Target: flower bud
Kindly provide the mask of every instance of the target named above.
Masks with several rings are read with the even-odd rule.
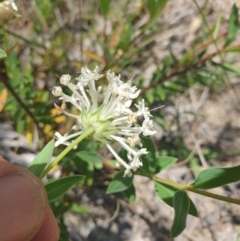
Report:
[[[52,94],[57,97],[62,95],[62,88],[59,86],[55,87],[53,87]]]
[[[67,86],[69,83],[71,79],[71,76],[68,74],[64,74],[66,75],[62,75],[60,79],[60,83],[63,85]]]

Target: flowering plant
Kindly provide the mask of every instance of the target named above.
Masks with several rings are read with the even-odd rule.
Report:
[[[62,102],[61,106],[55,105],[59,113],[74,119],[75,123],[72,127],[70,133],[66,134],[55,133],[55,140],[50,141],[29,166],[29,170],[41,179],[70,151],[76,147],[81,141],[87,137],[91,138],[95,142],[103,144],[112,154],[116,160],[117,166],[122,166],[125,170],[116,174],[108,186],[107,193],[114,193],[122,191],[128,191],[128,196],[135,196],[135,190],[133,184],[133,174],[143,175],[154,181],[156,194],[168,205],[174,208],[175,214],[170,236],[173,238],[177,236],[185,229],[187,216],[189,214],[198,218],[198,212],[194,204],[187,194],[187,190],[193,192],[216,199],[233,203],[240,204],[239,200],[219,195],[205,191],[204,189],[214,188],[223,185],[240,180],[239,174],[240,166],[228,168],[216,167],[207,169],[200,172],[194,182],[188,185],[175,182],[171,180],[165,179],[155,175],[177,162],[177,158],[161,156],[156,158],[155,149],[150,137],[155,134],[153,127],[152,117],[143,99],[135,105],[136,110],[134,113],[130,108],[134,100],[139,96],[140,92],[136,86],[132,86],[132,79],[125,83],[111,71],[107,71],[106,76],[108,83],[106,88],[99,86],[97,88],[95,83],[104,76],[100,73],[97,66],[92,72],[86,67],[82,67],[80,76],[74,80],[68,75],[62,75],[59,82],[70,89],[72,93],[68,95],[64,93],[62,87],[58,86],[53,88],[52,92],[54,96],[59,98]],[[80,175],[75,175],[58,179],[45,185],[49,201],[53,201],[62,195],[75,184],[83,180],[84,177]],[[54,148],[60,145],[65,145],[67,146],[52,162],[48,163],[51,157]],[[67,103],[70,103],[78,110],[78,114],[72,114],[66,110]],[[118,153],[119,147],[125,149],[127,153],[127,159],[121,158]],[[137,124],[137,117],[142,117],[142,124]]]
[[[133,87],[131,79],[126,83],[120,80],[120,76],[116,76],[113,72],[107,70],[106,77],[109,83],[106,89],[101,87],[96,88],[95,82],[104,76],[99,73],[98,66],[92,72],[86,67],[81,68],[81,75],[76,79],[77,83],[72,83],[70,75],[63,75],[60,79],[60,83],[68,87],[72,92],[72,96],[64,94],[61,87],[54,87],[52,92],[54,96],[59,97],[63,102],[63,106],[65,106],[65,102],[69,102],[79,110],[79,115],[73,115],[64,110],[65,109],[55,105],[59,112],[76,119],[76,125],[71,128],[75,133],[62,135],[57,131],[55,135],[57,140],[55,146],[62,144],[69,146],[70,140],[82,134],[85,130],[94,129],[90,137],[95,141],[105,144],[116,159],[119,164],[125,167],[125,171],[124,176],[132,176],[131,170],[136,171],[138,167],[142,166],[141,155],[147,154],[146,148],[137,149],[137,146],[142,147],[142,144],[139,135],[150,136],[154,134],[153,126],[150,113],[146,107],[143,100],[136,105],[137,111],[133,112],[130,108],[132,101],[138,97],[140,92],[134,85]],[[117,153],[114,149],[111,143],[116,143],[127,151],[129,163],[125,162]],[[142,116],[144,119],[141,126],[135,126],[138,117]]]

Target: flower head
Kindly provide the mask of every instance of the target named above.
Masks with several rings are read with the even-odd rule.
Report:
[[[132,86],[132,80],[125,83],[117,76],[109,70],[106,74],[108,85],[105,89],[100,86],[97,88],[95,83],[104,76],[100,74],[97,66],[92,72],[86,67],[82,67],[80,76],[73,82],[70,75],[63,75],[60,79],[60,83],[68,87],[72,92],[71,96],[64,94],[61,87],[54,87],[52,92],[54,96],[58,97],[65,102],[69,102],[79,110],[79,114],[75,115],[68,113],[63,108],[61,112],[76,119],[76,124],[72,129],[73,133],[69,134],[61,135],[57,132],[55,136],[57,140],[55,146],[62,144],[69,145],[73,139],[80,135],[89,128],[95,129],[91,137],[95,141],[105,144],[116,159],[118,163],[125,167],[125,176],[132,176],[131,170],[135,171],[138,167],[142,166],[141,155],[147,154],[147,150],[144,148],[141,149],[142,144],[139,135],[151,136],[155,133],[151,119],[151,115],[143,100],[136,105],[137,111],[133,112],[130,108],[133,100],[139,96],[140,92],[136,86]],[[114,142],[118,144],[128,152],[128,162],[126,162],[118,155],[113,146]],[[136,126],[136,120],[140,115],[144,118],[142,126]]]

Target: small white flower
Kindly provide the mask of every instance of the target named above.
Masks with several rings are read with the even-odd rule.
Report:
[[[57,97],[62,95],[62,88],[58,86],[56,87],[54,87],[52,91],[52,94]]]
[[[71,76],[67,74],[63,75],[62,75],[60,79],[60,83],[63,85],[67,86],[69,83],[71,79]]]
[[[87,67],[82,67],[80,76],[74,80],[78,81],[74,85],[70,75],[63,75],[60,79],[60,83],[68,87],[72,92],[71,96],[64,94],[61,87],[54,87],[52,92],[54,96],[58,97],[65,102],[69,102],[75,106],[79,111],[79,115],[74,115],[69,113],[64,110],[63,113],[76,119],[77,123],[73,126],[72,130],[73,134],[66,134],[62,136],[58,131],[55,135],[57,140],[55,146],[62,144],[69,145],[73,139],[80,135],[85,131],[90,128],[94,129],[94,133],[91,136],[93,140],[105,144],[115,158],[118,164],[122,165],[125,169],[124,176],[131,176],[133,171],[142,166],[141,156],[148,153],[145,148],[139,149],[142,145],[139,135],[149,136],[155,134],[151,119],[151,114],[145,106],[144,99],[136,105],[137,111],[133,112],[130,108],[133,100],[139,96],[140,92],[136,86],[132,86],[132,80],[125,83],[121,81],[120,76],[117,76],[109,70],[106,74],[108,85],[105,89],[101,86],[96,88],[95,82],[104,76],[100,74],[97,66],[94,71],[90,71]],[[113,146],[117,143],[128,152],[128,162],[124,161],[117,153]],[[136,121],[139,116],[144,118],[142,126],[135,126]]]

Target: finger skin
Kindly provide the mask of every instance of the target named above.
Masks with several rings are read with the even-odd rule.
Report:
[[[59,239],[60,230],[59,229],[57,223],[50,207],[48,205],[45,219],[41,227],[37,233],[31,241],[44,241],[42,240],[51,241],[58,241]]]
[[[52,239],[45,238],[41,240],[58,241],[59,231],[53,214],[47,204],[47,198],[45,190],[40,180],[32,174],[26,170],[15,166],[7,162],[2,158],[0,158],[0,241],[21,241],[36,240],[32,239],[36,234],[40,237],[38,233],[41,229],[43,232],[43,236],[45,231],[48,231],[49,235]],[[50,224],[52,228],[51,232],[45,228],[46,224]]]

